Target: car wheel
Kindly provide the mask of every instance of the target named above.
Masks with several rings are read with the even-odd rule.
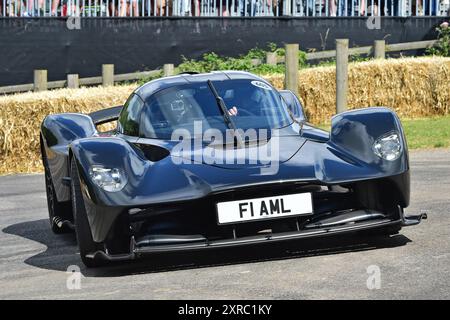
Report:
[[[105,261],[97,261],[86,256],[90,253],[93,253],[102,249],[102,245],[93,240],[87,216],[85,205],[81,191],[79,173],[75,161],[71,161],[71,180],[72,204],[75,227],[75,231],[80,253],[81,259],[86,266],[91,268],[105,265]]]
[[[59,202],[56,197],[56,193],[48,165],[45,155],[43,155],[45,183],[46,187],[47,205],[48,206],[49,218],[51,229],[55,234],[59,234],[72,232],[73,230],[66,225],[60,223],[65,220],[69,221],[72,219],[71,214],[71,205],[70,201],[63,202]]]

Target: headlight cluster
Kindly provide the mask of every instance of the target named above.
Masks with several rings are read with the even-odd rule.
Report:
[[[389,161],[393,161],[399,158],[402,152],[402,147],[398,132],[392,132],[383,136],[376,140],[373,146],[373,150],[376,155],[384,159]]]
[[[127,182],[126,177],[119,169],[115,168],[107,168],[99,166],[94,166],[89,169],[89,174],[93,182],[106,191],[110,192],[114,192],[119,191],[125,186]]]

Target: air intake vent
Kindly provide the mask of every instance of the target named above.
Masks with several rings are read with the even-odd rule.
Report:
[[[170,152],[166,149],[162,147],[154,145],[140,144],[135,144],[144,154],[147,159],[153,162],[156,162],[161,160],[170,155]]]

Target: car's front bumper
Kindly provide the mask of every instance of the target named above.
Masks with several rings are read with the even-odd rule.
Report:
[[[397,226],[402,227],[415,225],[420,223],[422,219],[428,218],[425,212],[414,216],[405,216],[400,209],[400,219],[381,218],[349,224],[306,230],[302,230],[287,232],[265,234],[221,240],[208,241],[207,239],[198,239],[194,241],[190,239],[186,241],[172,244],[152,245],[137,245],[133,237],[130,244],[130,252],[126,254],[109,254],[103,251],[97,251],[86,256],[89,258],[111,261],[122,261],[135,259],[148,254],[164,252],[188,251],[218,248],[252,245],[267,243],[327,236],[354,232],[393,226]]]

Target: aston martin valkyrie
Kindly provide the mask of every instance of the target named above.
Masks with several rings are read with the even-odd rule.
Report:
[[[404,210],[410,202],[410,171],[407,146],[401,122],[390,108],[374,107],[353,110],[335,115],[331,120],[330,133],[308,123],[301,102],[291,91],[276,89],[264,79],[246,72],[228,71],[203,74],[183,74],[151,81],[136,89],[122,107],[114,107],[88,114],[69,113],[48,115],[43,121],[40,134],[42,159],[44,167],[50,225],[55,234],[75,230],[82,261],[89,267],[102,265],[109,261],[130,260],[150,253],[250,245],[354,232],[395,234],[404,226],[418,224],[424,215],[404,216]],[[113,130],[99,133],[98,125],[117,122]]]

